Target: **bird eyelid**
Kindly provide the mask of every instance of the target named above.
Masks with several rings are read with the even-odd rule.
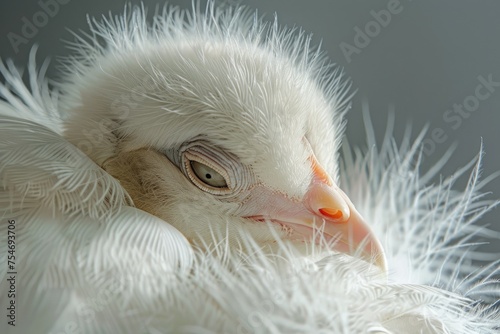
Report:
[[[197,150],[186,150],[182,155],[183,166],[186,174],[191,181],[191,182],[204,191],[216,195],[222,195],[230,193],[232,190],[229,175],[221,166],[211,159]],[[193,162],[203,165],[220,175],[225,181],[225,185],[221,186],[216,185],[212,185],[201,179],[201,178],[193,168]]]

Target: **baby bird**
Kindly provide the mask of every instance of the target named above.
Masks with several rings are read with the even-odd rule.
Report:
[[[444,276],[453,283],[465,269],[450,270],[450,259],[462,261],[467,251],[459,246],[443,256],[449,242],[481,231],[471,223],[495,204],[489,202],[479,210],[474,179],[465,193],[449,192],[450,180],[432,189],[419,184],[418,173],[404,163],[418,155],[417,144],[400,151],[388,138],[380,154],[375,151],[354,157],[346,155],[342,165],[338,154],[345,125],[344,116],[349,106],[350,86],[303,32],[280,29],[276,23],[264,23],[243,7],[219,8],[211,0],[203,11],[196,3],[190,11],[167,7],[148,24],[145,9],[126,7],[124,15],[91,22],[91,31],[71,45],[76,53],[64,61],[64,78],[50,87],[45,78],[46,63],[36,70],[34,48],[28,68],[30,83],[27,88],[13,62],[0,63],[6,84],[0,85],[0,134],[0,205],[2,248],[11,252],[1,258],[0,275],[7,277],[1,285],[0,305],[8,311],[8,322],[2,322],[1,333],[293,333],[468,333],[471,329],[494,334],[499,313],[493,308],[478,309],[474,301],[437,287]],[[386,276],[414,269],[421,278],[393,284]],[[484,279],[479,286],[496,296],[499,287]],[[397,167],[403,170],[405,177],[391,178]],[[315,253],[293,252],[320,248],[321,258]],[[355,206],[361,207],[370,219],[364,220]],[[374,232],[384,236],[385,252]],[[484,275],[493,278],[496,269],[488,268]],[[462,227],[457,227],[467,215],[474,215]],[[356,194],[354,202],[345,193]],[[484,276],[472,276],[475,283]],[[442,272],[432,275],[440,265]]]

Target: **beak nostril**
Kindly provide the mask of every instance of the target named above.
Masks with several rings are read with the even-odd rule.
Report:
[[[342,211],[337,209],[324,208],[320,208],[319,211],[322,215],[332,219],[338,220],[343,218],[343,216],[344,216]]]

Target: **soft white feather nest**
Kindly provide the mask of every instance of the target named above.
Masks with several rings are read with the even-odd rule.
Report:
[[[118,182],[61,136],[64,116],[60,114],[58,90],[49,88],[45,77],[46,63],[37,72],[33,53],[28,67],[29,87],[24,85],[19,72],[10,61],[0,67],[6,81],[0,88],[4,101],[0,101],[0,172],[1,260],[0,267],[1,309],[5,312],[7,305],[7,219],[16,219],[17,318],[16,327],[8,326],[4,315],[0,324],[2,333],[411,333],[497,333],[500,329],[500,294],[498,254],[478,254],[471,237],[479,236],[499,241],[499,236],[477,223],[480,217],[497,204],[480,191],[488,179],[479,182],[481,155],[454,175],[436,184],[429,183],[446,161],[446,156],[423,176],[418,167],[419,148],[425,132],[421,132],[411,144],[409,131],[399,146],[392,138],[393,117],[389,118],[386,136],[381,144],[377,144],[367,116],[367,150],[353,149],[345,142],[340,173],[342,186],[382,240],[389,263],[389,280],[364,262],[344,255],[319,253],[300,257],[290,244],[281,243],[278,254],[267,254],[241,230],[241,241],[250,252],[241,253],[223,241],[212,247],[211,253],[193,250],[177,230],[158,218],[129,206],[126,192]],[[207,34],[235,33],[252,19],[245,11],[227,12],[208,7],[209,14],[216,14],[217,18],[194,17],[187,26],[181,27],[181,11],[170,9],[155,19],[178,33],[190,27],[205,26]],[[129,41],[132,45],[148,33],[142,11],[136,9],[128,19],[133,29],[127,30],[126,20],[94,26],[94,34],[122,44]],[[470,172],[469,182],[463,192],[452,189],[456,179]],[[470,260],[474,257],[494,261],[481,268]],[[222,17],[226,24],[220,31],[213,21]],[[282,35],[287,43],[294,37]],[[92,60],[82,57],[81,64]]]

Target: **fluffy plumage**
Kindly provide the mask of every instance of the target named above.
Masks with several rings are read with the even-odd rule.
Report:
[[[67,76],[56,89],[49,89],[44,76],[45,65],[37,72],[33,56],[29,65],[30,88],[26,88],[11,61],[0,68],[7,82],[0,89],[5,101],[0,104],[2,142],[0,152],[2,250],[7,248],[7,218],[16,220],[18,287],[16,328],[1,323],[9,332],[228,333],[496,333],[500,317],[496,303],[500,297],[498,260],[481,269],[469,260],[478,254],[470,240],[475,235],[499,239],[497,235],[478,225],[477,220],[497,202],[485,200],[481,188],[487,180],[479,182],[481,156],[440,184],[428,185],[447,157],[424,175],[419,174],[418,157],[423,131],[412,144],[408,133],[399,147],[392,138],[392,117],[384,141],[377,146],[367,117],[368,150],[352,149],[344,142],[342,164],[337,155],[343,128],[342,116],[347,108],[347,86],[318,52],[311,52],[306,35],[278,29],[277,24],[266,26],[243,9],[216,9],[211,3],[205,12],[167,9],[148,26],[142,9],[127,9],[125,15],[93,23],[92,34],[74,44],[78,55],[66,62]],[[234,155],[267,186],[300,197],[307,188],[309,170],[307,146],[302,145],[305,134],[318,161],[350,197],[382,241],[389,264],[389,281],[370,263],[310,244],[307,254],[282,239],[287,233],[271,224],[253,224],[226,213],[238,211],[238,202],[212,200],[209,193],[193,192],[192,184],[175,163],[175,150],[186,141],[200,135]],[[457,177],[472,171],[467,188],[461,191],[451,189]],[[7,258],[2,252],[0,274],[6,276]],[[7,305],[6,293],[1,294],[2,307]],[[106,46],[97,43],[97,37],[105,39]],[[275,245],[271,253],[263,244]],[[2,292],[8,287],[3,279]],[[215,204],[220,210],[209,210]]]

